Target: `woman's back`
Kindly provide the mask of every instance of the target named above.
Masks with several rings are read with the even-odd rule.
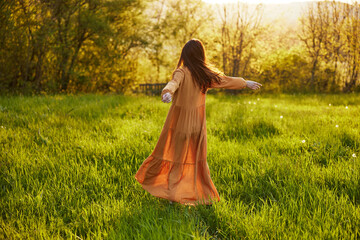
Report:
[[[182,67],[177,69],[174,73],[174,78],[178,80],[179,82],[179,86],[177,90],[174,94],[173,100],[173,104],[179,107],[186,108],[194,108],[199,107],[205,104],[205,97],[206,95],[202,93],[200,87],[193,81],[191,73],[187,67],[183,66]]]

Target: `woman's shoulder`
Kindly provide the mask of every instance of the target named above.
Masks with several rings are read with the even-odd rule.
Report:
[[[181,66],[179,67],[173,71],[176,72],[181,72],[186,73],[184,72],[188,71],[188,68],[184,66]]]
[[[185,77],[189,71],[187,68],[188,67],[181,66],[180,67],[174,70],[173,72],[173,76],[177,73],[184,76]]]

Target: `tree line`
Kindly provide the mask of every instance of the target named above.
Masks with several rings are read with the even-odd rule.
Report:
[[[264,21],[264,5],[250,5],[239,3],[219,5],[210,5],[198,0],[60,0],[14,0],[0,2],[0,92],[23,93],[96,92],[110,92],[125,93],[130,92],[140,83],[167,82],[176,65],[183,44],[192,38],[198,38],[204,43],[209,61],[227,75],[243,77],[265,83],[262,91],[275,92],[346,92],[359,91],[360,73],[360,4],[355,1],[351,4],[333,1],[315,2],[309,3],[303,12],[297,27],[282,27],[281,23]]]
[[[359,84],[360,58],[360,8],[358,4],[351,5],[333,1],[334,2],[318,2],[310,6],[301,20],[302,26],[302,31],[299,37],[305,44],[307,53],[310,57],[311,69],[311,77],[307,79],[307,84],[318,89],[319,91],[334,90],[340,87],[347,92],[352,90]]]

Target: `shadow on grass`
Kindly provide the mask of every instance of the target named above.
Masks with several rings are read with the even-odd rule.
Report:
[[[281,133],[279,129],[275,125],[270,122],[263,120],[258,120],[253,122],[245,124],[241,123],[233,124],[228,124],[221,126],[213,131],[213,134],[218,137],[222,140],[244,140],[252,138],[268,138]]]
[[[140,197],[133,206],[133,210],[131,214],[125,215],[116,221],[115,228],[109,233],[109,239],[187,239],[201,237],[205,237],[208,239],[213,239],[216,235],[217,224],[215,210],[213,206],[197,205],[199,206],[186,206],[179,203],[170,204],[168,200],[154,197],[145,192],[144,197]]]

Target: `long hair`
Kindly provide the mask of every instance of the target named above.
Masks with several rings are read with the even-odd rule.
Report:
[[[190,39],[184,46],[182,50],[181,55],[178,62],[177,69],[182,65],[186,66],[189,70],[196,85],[198,85],[201,90],[201,92],[205,94],[208,88],[210,88],[212,82],[220,83],[221,79],[220,76],[222,73],[211,66],[206,62],[205,50],[201,41],[197,39]]]

